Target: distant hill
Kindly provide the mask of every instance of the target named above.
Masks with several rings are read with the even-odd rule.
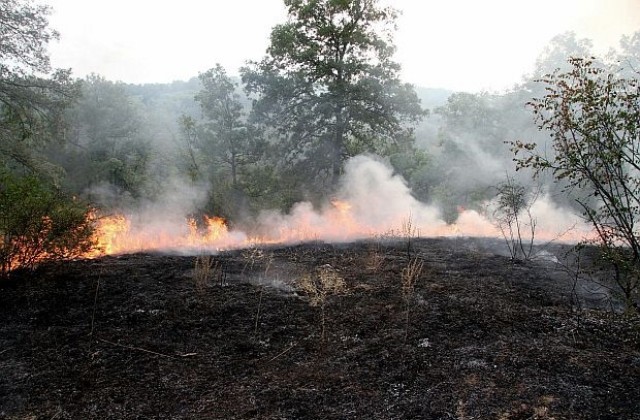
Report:
[[[151,107],[158,106],[179,111],[179,113],[184,113],[191,114],[199,112],[199,108],[193,99],[197,92],[202,88],[198,77],[194,77],[187,81],[175,81],[171,83],[159,84],[160,83],[138,85],[134,84],[127,84],[126,86],[129,93],[140,100],[144,104]],[[444,105],[453,91],[439,88],[430,88],[418,86],[414,86],[423,108],[432,109]],[[236,83],[240,84],[240,80],[233,78]],[[238,92],[243,98],[244,98],[243,92]]]

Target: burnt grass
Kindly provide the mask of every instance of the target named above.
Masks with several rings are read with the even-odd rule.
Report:
[[[617,311],[615,296],[598,293],[584,285],[574,288],[569,264],[564,259],[569,246],[553,245],[540,260],[517,264],[497,251],[500,242],[460,239],[413,239],[410,250],[405,242],[364,242],[336,245],[316,243],[282,247],[241,250],[213,255],[208,279],[195,280],[195,256],[137,254],[45,265],[32,272],[18,272],[0,284],[0,418],[13,419],[312,419],[640,419],[640,317]],[[325,299],[325,336],[322,338],[322,306],[311,306],[309,297],[296,288],[296,280],[318,272],[318,267],[328,267],[345,280],[344,290]],[[424,265],[412,295],[402,294],[402,273],[411,258],[420,258]]]

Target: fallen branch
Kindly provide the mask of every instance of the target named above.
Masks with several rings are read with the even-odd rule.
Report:
[[[99,341],[115,346],[131,350],[135,350],[159,356],[174,359],[183,358],[195,356],[198,354],[196,353],[190,353],[174,355],[169,355],[138,347],[120,344],[103,339],[99,339]]]
[[[296,346],[296,343],[295,343],[291,345],[286,349],[272,358],[267,361],[267,362],[271,362],[275,360],[288,352]]]

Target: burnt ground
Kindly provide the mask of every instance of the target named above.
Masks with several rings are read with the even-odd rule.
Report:
[[[195,270],[195,257],[137,254],[45,266],[32,273],[18,273],[0,285],[0,419],[137,419],[152,418],[209,419],[640,419],[640,317],[612,312],[616,300],[580,286],[573,291],[570,270],[562,263],[567,247],[557,245],[547,250],[544,258],[524,264],[513,264],[490,243],[471,239],[414,239],[410,256],[405,243],[366,242],[346,245],[313,244],[229,252],[213,256],[208,279],[197,278],[207,270]],[[324,339],[322,335],[322,305],[311,306],[310,297],[296,287],[297,280],[316,276],[326,269],[345,281],[344,289],[326,297]],[[424,264],[413,293],[402,294],[402,273],[409,265],[409,258],[420,258]]]

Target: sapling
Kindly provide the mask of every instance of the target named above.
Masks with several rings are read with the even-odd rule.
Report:
[[[530,260],[532,256],[537,224],[537,220],[532,214],[531,209],[539,196],[539,189],[530,192],[523,186],[515,182],[511,177],[507,176],[507,180],[497,186],[496,206],[492,215],[493,223],[500,231],[508,248],[512,261],[523,260]]]
[[[407,255],[410,259],[411,256],[412,246],[413,239],[419,237],[419,230],[415,225],[411,214],[410,212],[408,218],[402,221],[401,231],[407,247]]]

